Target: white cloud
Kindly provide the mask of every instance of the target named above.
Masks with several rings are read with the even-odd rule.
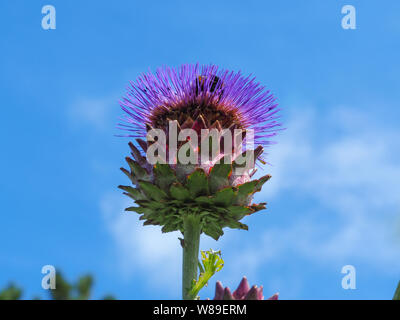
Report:
[[[132,202],[127,199],[123,199],[119,192],[105,194],[102,199],[100,206],[104,218],[109,231],[112,236],[116,246],[119,263],[123,276],[128,277],[143,275],[143,279],[151,286],[157,288],[168,288],[169,293],[178,293],[180,288],[181,249],[178,238],[181,234],[177,232],[162,234],[159,227],[151,226],[142,227],[142,222],[138,220],[138,215],[131,212],[123,212],[126,207],[132,206]]]
[[[347,111],[343,108],[335,111],[341,116],[333,117],[331,112],[324,116],[318,115],[312,110],[303,111],[298,114],[294,113],[287,125],[288,129],[281,137],[279,144],[271,154],[270,161],[276,165],[270,169],[274,178],[267,189],[271,196],[287,189],[298,189],[302,192],[308,193],[337,201],[337,197],[346,197],[349,193],[354,196],[366,195],[371,196],[363,201],[371,202],[376,205],[389,205],[399,204],[398,195],[400,191],[400,186],[398,182],[400,177],[399,152],[394,152],[400,148],[400,131],[391,130],[383,125],[378,125],[364,115],[360,115],[354,111]],[[356,120],[351,127],[348,119],[363,119],[362,123]],[[327,133],[331,134],[329,138],[323,138]]]
[[[110,119],[112,119],[114,123],[115,117],[112,116],[114,110],[118,110],[118,97],[114,96],[108,96],[110,97],[98,98],[93,98],[83,97],[78,99],[68,107],[68,114],[70,119],[73,124],[85,125],[89,125],[99,130],[110,127]]]
[[[337,108],[324,116],[317,114],[313,108],[292,113],[288,125],[289,129],[283,134],[279,144],[271,154],[270,161],[276,165],[270,169],[273,177],[261,196],[270,199],[276,196],[275,201],[285,199],[285,193],[291,192],[315,202],[313,213],[299,212],[293,217],[295,221],[280,229],[268,229],[262,237],[279,239],[279,249],[265,241],[264,251],[274,250],[277,258],[294,249],[297,253],[319,263],[345,262],[354,259],[359,259],[365,263],[389,272],[396,272],[400,267],[400,240],[396,234],[398,223],[397,217],[400,210],[400,174],[399,157],[400,131],[391,129],[368,118],[366,114],[343,108]],[[326,214],[332,215],[327,219],[319,219]]]

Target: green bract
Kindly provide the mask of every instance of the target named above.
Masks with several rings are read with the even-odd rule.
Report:
[[[138,206],[127,207],[126,211],[132,211],[140,214],[140,220],[144,220],[144,225],[162,225],[162,232],[170,232],[178,230],[183,233],[183,219],[189,215],[194,215],[200,218],[201,231],[217,240],[224,233],[223,228],[227,227],[237,229],[248,229],[248,226],[239,221],[244,217],[265,208],[266,203],[250,204],[253,194],[261,189],[262,185],[270,179],[269,175],[235,186],[228,184],[234,163],[228,164],[223,163],[214,165],[207,174],[202,168],[194,168],[190,174],[180,174],[178,166],[174,169],[168,164],[157,164],[153,166],[139,162],[144,158],[138,155],[134,146],[130,144],[135,160],[127,158],[130,170],[121,169],[130,179],[134,186],[119,186],[127,196],[131,197]]]

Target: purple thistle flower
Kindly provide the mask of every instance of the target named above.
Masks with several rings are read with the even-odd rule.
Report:
[[[118,128],[128,131],[127,137],[142,138],[146,136],[146,125],[164,130],[167,126],[167,120],[177,120],[182,128],[190,126],[200,115],[210,124],[206,127],[212,127],[218,121],[222,129],[235,128],[254,130],[254,141],[256,145],[267,146],[273,143],[269,139],[277,134],[281,125],[277,120],[279,118],[277,105],[274,97],[269,90],[265,90],[251,75],[244,77],[241,73],[220,69],[214,65],[185,64],[177,68],[164,67],[157,70],[154,74],[150,72],[142,74],[135,82],[131,81],[126,94],[120,102],[121,107],[126,113]]]
[[[188,213],[195,215],[200,221],[201,231],[217,240],[223,233],[223,228],[227,227],[248,230],[247,226],[239,221],[246,216],[265,208],[266,203],[252,204],[253,194],[261,190],[264,183],[270,179],[270,175],[251,180],[257,169],[253,167],[257,159],[262,162],[263,147],[273,143],[268,139],[277,134],[280,125],[277,121],[279,111],[273,95],[257,83],[254,77],[243,77],[240,72],[232,72],[220,69],[214,65],[203,66],[186,64],[178,68],[161,67],[154,74],[150,72],[142,74],[135,82],[131,82],[126,95],[120,102],[122,108],[126,113],[125,124],[120,124],[121,128],[128,131],[128,137],[136,138],[137,146],[130,142],[132,158],[126,157],[130,170],[120,168],[129,178],[134,186],[120,186],[120,188],[140,206],[126,209],[140,214],[144,224],[161,225],[163,232],[185,231],[184,222]],[[249,136],[250,143],[243,149],[236,150],[222,135],[217,135],[216,139],[198,134],[203,129],[207,131],[228,132],[234,136],[232,140],[240,136],[246,140],[248,128],[254,130]],[[162,148],[157,149],[157,157],[147,157],[158,145],[158,139],[141,139],[155,131],[160,132]],[[184,139],[173,141],[172,131],[184,133]],[[208,146],[217,145],[216,151],[210,154]],[[182,161],[182,154],[190,157],[191,162]],[[194,135],[186,136],[188,130]],[[246,163],[241,162],[244,154]],[[175,131],[170,124],[174,124]],[[207,156],[204,162],[203,155]],[[200,143],[196,143],[196,137]]]
[[[256,171],[254,165],[257,159],[264,163],[261,157],[265,147],[273,143],[270,139],[280,130],[278,111],[274,96],[251,76],[243,77],[241,73],[220,69],[214,65],[205,66],[186,64],[176,68],[162,67],[154,73],[143,73],[135,82],[130,82],[126,94],[119,103],[126,114],[118,126],[129,133],[124,136],[135,138],[137,145],[130,143],[132,158],[126,158],[130,170],[121,168],[131,181],[132,186],[119,186],[138,205],[125,210],[139,213],[145,225],[160,225],[163,232],[181,231],[184,237],[181,242],[183,248],[182,295],[185,300],[189,298],[193,280],[197,279],[198,257],[200,234],[205,233],[216,240],[223,235],[225,227],[247,230],[247,226],[239,221],[245,217],[265,208],[266,203],[252,204],[253,195],[272,177],[268,175],[251,180]],[[262,299],[262,288],[248,288],[247,280],[243,280],[238,289],[231,295],[228,287],[223,294],[229,298],[242,299]],[[203,135],[202,128],[206,132],[217,132],[216,138]],[[245,147],[236,149],[236,139],[246,143]],[[232,134],[225,140],[224,133]],[[177,140],[173,132],[182,137]],[[210,145],[216,149],[210,152]],[[202,161],[205,154],[206,160]]]
[[[255,285],[250,288],[247,278],[243,277],[237,289],[232,293],[228,287],[224,288],[221,282],[217,281],[216,285],[215,296],[213,300],[264,300],[263,291],[263,286],[258,287]],[[266,300],[278,300],[279,293],[277,293]]]

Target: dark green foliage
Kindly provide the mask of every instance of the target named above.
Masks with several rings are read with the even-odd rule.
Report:
[[[86,275],[82,276],[74,283],[70,283],[63,277],[62,273],[58,272],[56,274],[56,289],[48,291],[52,300],[89,300],[91,297],[91,292],[94,281],[92,275]],[[106,295],[102,300],[106,300],[116,299],[110,295]]]
[[[64,278],[60,272],[56,272],[56,289],[52,290],[49,290],[50,295],[53,300],[71,300],[72,298],[72,293],[73,285],[69,284]]]
[[[86,276],[81,277],[76,285],[76,290],[78,294],[77,299],[82,300],[87,300],[90,298],[91,288],[93,284],[93,279],[90,275],[86,275]]]
[[[126,159],[128,163],[130,168],[137,180],[146,180],[147,174],[146,170],[139,165],[139,164],[128,157]]]
[[[17,285],[11,283],[6,288],[1,291],[0,292],[0,300],[17,300],[21,298],[22,294],[22,290],[16,286]]]
[[[167,199],[168,196],[167,195],[165,192],[155,185],[149,182],[145,181],[141,181],[139,180],[138,184],[143,191],[147,198],[150,198],[156,201],[161,201]]]
[[[216,164],[212,169],[210,173],[209,178],[210,192],[213,193],[225,187],[229,186],[229,177],[232,171],[232,166],[228,164],[227,164],[219,163],[221,164]]]
[[[174,183],[170,188],[170,193],[171,197],[179,201],[183,201],[184,202],[191,199],[191,196],[189,190],[188,190],[179,183]]]
[[[209,193],[208,180],[206,175],[203,170],[198,168],[193,173],[189,175],[187,181],[186,186],[190,193],[193,199],[194,198],[204,195],[209,195]]]
[[[93,284],[93,277],[90,275],[81,276],[75,284],[71,284],[65,279],[59,271],[56,274],[56,288],[54,289],[48,290],[51,300],[89,300],[91,295],[91,291]],[[21,299],[22,294],[22,290],[11,283],[8,287],[0,291],[0,300],[17,300]],[[115,297],[111,295],[106,295],[102,300],[115,300]],[[40,300],[40,297],[36,296],[32,300]]]
[[[212,197],[213,203],[213,205],[223,207],[225,208],[230,206],[232,203],[235,196],[235,193],[232,187],[228,187],[217,192],[213,198]]]
[[[177,179],[173,171],[169,165],[167,164],[156,164],[154,167],[154,174],[156,178],[156,184],[163,190],[167,189],[172,183],[177,182]]]
[[[138,189],[133,188],[129,186],[120,186],[120,188],[128,192],[123,193],[130,197],[134,200],[145,200],[146,198],[146,196]]]

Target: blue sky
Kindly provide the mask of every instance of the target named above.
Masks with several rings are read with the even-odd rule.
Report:
[[[1,216],[0,229],[0,287],[12,280],[25,288],[25,299],[37,294],[45,298],[46,292],[41,287],[41,266],[50,264],[60,268],[71,281],[87,271],[95,276],[94,298],[109,292],[122,299],[180,299],[180,278],[181,254],[176,234],[162,235],[157,228],[141,227],[136,215],[123,213],[123,208],[128,204],[116,187],[127,182],[119,170],[128,152],[127,139],[115,137],[115,125],[121,113],[118,102],[128,81],[133,80],[142,72],[164,65],[176,66],[187,62],[214,63],[226,68],[253,74],[277,96],[287,130],[278,137],[278,143],[269,150],[271,166],[265,168],[273,177],[255,200],[268,202],[268,210],[245,219],[251,231],[230,231],[218,242],[203,238],[201,249],[222,249],[225,267],[200,294],[203,298],[212,296],[216,278],[233,289],[245,274],[251,283],[264,285],[265,296],[279,291],[281,299],[391,299],[400,276],[400,151],[399,106],[400,3],[396,1],[200,1],[72,1],[1,1],[0,38],[1,136],[0,179]],[[57,30],[41,29],[41,7],[50,3],[56,7]],[[357,30],[341,29],[341,9],[347,3],[356,7]],[[349,264],[356,268],[357,290],[343,290],[341,268]]]

